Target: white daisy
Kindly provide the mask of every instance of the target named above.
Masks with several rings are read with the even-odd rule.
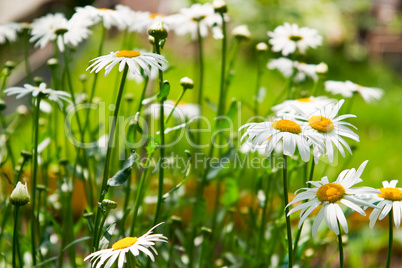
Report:
[[[198,35],[198,22],[200,27],[200,33],[203,38],[207,37],[209,30],[214,28],[213,32],[213,36],[216,40],[222,38],[222,32],[220,28],[221,22],[221,18],[219,14],[215,13],[213,6],[209,2],[202,5],[197,3],[198,4],[194,4],[189,8],[181,8],[179,14],[174,16],[175,20],[174,19],[173,26],[174,30],[177,35],[183,35],[190,34],[193,40],[196,40]]]
[[[12,87],[5,90],[3,91],[9,95],[17,95],[16,98],[18,99],[23,97],[27,95],[28,94],[32,94],[33,97],[37,97],[40,93],[48,99],[54,101],[58,103],[60,107],[64,107],[63,106],[62,100],[66,101],[70,103],[71,103],[70,99],[68,98],[72,96],[68,93],[63,91],[59,91],[48,88],[46,88],[46,83],[42,83],[37,87],[27,84],[25,84],[24,87]]]
[[[155,259],[153,253],[157,255],[156,249],[154,248],[155,242],[167,242],[167,238],[162,234],[152,234],[152,231],[157,227],[164,222],[158,224],[153,227],[146,233],[140,237],[126,237],[118,241],[112,245],[112,248],[97,251],[87,256],[83,261],[91,260],[93,268],[94,267],[100,268],[106,260],[108,260],[103,268],[108,268],[112,266],[116,260],[118,263],[118,268],[122,268],[126,260],[126,254],[129,252],[135,256],[137,256],[142,252],[149,256],[154,263]],[[149,248],[152,250],[150,252]]]
[[[317,30],[305,27],[299,28],[298,24],[290,24],[286,22],[284,25],[279,26],[272,32],[268,32],[268,36],[270,37],[269,43],[273,46],[272,51],[277,52],[281,51],[282,55],[286,56],[293,53],[297,50],[301,53],[305,53],[308,47],[316,48],[318,46],[322,44],[322,37],[318,34]]]
[[[302,188],[297,191],[297,195],[295,197],[287,206],[291,205],[304,200],[310,200],[298,205],[289,211],[288,216],[296,211],[301,210],[300,214],[299,229],[308,216],[317,208],[321,206],[320,210],[317,215],[312,227],[312,235],[315,237],[323,218],[330,229],[338,235],[339,233],[339,223],[345,233],[348,233],[348,225],[344,214],[341,208],[340,203],[359,213],[364,216],[365,213],[361,206],[375,207],[375,205],[362,200],[355,196],[359,194],[376,194],[381,193],[379,190],[368,187],[353,187],[354,185],[363,181],[360,177],[368,161],[366,159],[360,166],[357,171],[355,169],[345,170],[341,172],[335,182],[329,183],[328,177],[324,177],[319,181],[308,181],[315,188]]]
[[[266,156],[270,156],[279,141],[283,142],[283,155],[293,156],[297,147],[303,161],[308,162],[310,158],[310,145],[313,144],[323,151],[322,135],[311,131],[302,131],[302,126],[291,120],[278,118],[272,122],[250,123],[243,125],[239,130],[248,127],[247,131],[242,135],[241,142],[247,135],[248,137],[247,141],[256,146],[266,145],[265,152]]]
[[[381,194],[377,195],[375,199],[370,200],[375,202],[379,201],[376,208],[375,207],[369,217],[370,221],[369,228],[373,228],[377,220],[377,219],[381,220],[385,218],[389,214],[392,208],[393,217],[396,228],[400,227],[401,220],[402,206],[402,188],[397,188],[396,185],[398,182],[398,180],[392,180],[391,182],[385,181],[382,182],[384,188],[380,188]]]
[[[289,113],[293,114],[298,113],[298,109],[302,111],[306,114],[311,114],[316,111],[320,109],[329,105],[334,105],[337,101],[337,100],[329,98],[325,96],[321,96],[315,97],[314,96],[303,98],[291,100],[286,100],[279,104],[272,107],[272,110],[277,114]],[[297,110],[294,108],[296,106]]]
[[[200,109],[198,105],[196,104],[191,103],[187,103],[183,101],[180,101],[174,111],[172,115],[174,117],[179,120],[183,121],[186,119],[197,119],[200,115]],[[151,104],[145,111],[146,114],[150,114],[151,115],[155,118],[159,118],[160,104],[158,103],[154,103],[156,104]],[[166,116],[170,114],[175,105],[175,101],[171,100],[168,100],[163,103],[164,111]]]
[[[365,87],[354,83],[350,81],[343,82],[339,81],[326,81],[325,83],[325,87],[326,91],[330,92],[333,94],[340,94],[344,97],[348,98],[352,97],[354,93],[359,93],[367,103],[369,103],[375,100],[380,100],[383,94],[383,90],[379,88]]]
[[[333,144],[337,147],[342,156],[345,157],[344,147],[352,154],[350,147],[343,137],[346,137],[359,142],[359,136],[348,127],[356,128],[351,124],[347,122],[343,122],[342,120],[357,116],[349,114],[338,116],[337,115],[345,100],[341,100],[333,106],[331,104],[324,106],[310,114],[307,113],[295,107],[294,108],[298,111],[301,116],[293,115],[296,118],[304,121],[307,123],[305,127],[307,131],[314,131],[323,135],[326,152],[329,162],[332,163],[334,159],[334,153]],[[320,155],[319,150],[315,154],[316,163]]]
[[[14,42],[17,38],[18,35],[17,35],[22,29],[21,24],[12,22],[13,23],[9,23],[1,25],[0,26],[0,44],[3,44],[7,42]]]
[[[280,58],[271,60],[267,65],[267,69],[277,69],[282,73],[284,77],[288,78],[292,76],[295,82],[300,82],[304,81],[308,77],[316,81],[318,78],[316,71],[317,65],[313,64],[308,64],[301,62],[291,60],[287,58],[282,57]]]
[[[113,26],[114,26],[120,29],[124,29],[126,25],[126,21],[124,19],[121,15],[121,13],[116,11],[116,10],[105,8],[96,8],[92,6],[88,5],[84,7],[77,7],[76,10],[76,15],[80,17],[89,19],[90,20],[92,25],[102,22],[105,28],[109,29]]]
[[[89,20],[79,16],[74,15],[70,20],[66,19],[63,14],[59,13],[54,14],[49,14],[33,21],[32,26],[32,36],[29,42],[36,42],[35,45],[37,47],[43,48],[50,42],[57,40],[57,45],[60,51],[64,51],[65,45],[71,45],[75,47],[81,42],[89,37],[91,32],[88,28],[91,23]]]
[[[112,52],[107,55],[101,56],[90,61],[94,61],[86,70],[92,69],[91,73],[93,72],[98,73],[101,69],[105,68],[105,76],[107,76],[115,65],[119,63],[119,71],[121,72],[127,64],[131,73],[136,74],[140,74],[140,68],[143,69],[149,78],[151,75],[151,67],[162,70],[166,68],[167,61],[163,56],[154,53],[150,53],[137,51],[125,50],[120,51]]]

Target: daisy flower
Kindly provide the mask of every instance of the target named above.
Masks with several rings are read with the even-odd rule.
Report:
[[[1,25],[0,26],[0,44],[3,44],[7,42],[12,42],[16,40],[17,39],[17,35],[22,29],[21,24],[12,22],[13,23],[9,23]]]
[[[357,171],[355,169],[345,170],[341,172],[335,182],[329,183],[328,177],[324,177],[319,181],[308,181],[315,188],[303,188],[298,190],[295,198],[286,206],[290,206],[300,201],[309,200],[306,202],[298,205],[290,210],[288,214],[289,215],[297,211],[301,210],[300,214],[299,229],[306,219],[316,208],[321,207],[312,226],[312,234],[314,238],[323,219],[324,219],[330,229],[339,235],[339,224],[347,234],[348,232],[348,225],[340,203],[364,216],[365,212],[360,206],[376,207],[372,204],[360,199],[355,195],[362,194],[377,194],[381,191],[368,187],[352,187],[363,181],[360,177],[368,161],[367,159],[360,166]]]
[[[354,93],[359,93],[367,103],[374,102],[372,101],[381,99],[383,94],[383,90],[379,88],[365,87],[354,83],[350,81],[343,82],[339,81],[326,81],[325,83],[325,87],[326,91],[330,92],[333,94],[340,94],[344,97],[348,98],[352,97]]]
[[[108,260],[103,268],[108,268],[112,266],[116,260],[118,264],[118,268],[122,268],[126,260],[126,254],[130,252],[132,255],[137,256],[142,252],[149,256],[154,263],[155,259],[153,253],[157,255],[156,249],[154,248],[155,242],[167,242],[167,238],[162,234],[152,234],[153,230],[164,222],[158,224],[153,227],[146,233],[140,237],[126,237],[118,241],[112,245],[112,248],[105,249],[97,251],[87,256],[83,261],[91,260],[93,268],[97,263],[96,267],[101,267],[104,262]],[[150,252],[149,248],[152,250]]]
[[[196,104],[191,103],[187,103],[183,101],[180,101],[177,106],[172,115],[174,117],[177,119],[182,120],[187,119],[185,118],[191,119],[195,119],[199,117],[200,115],[200,109],[198,105]],[[149,114],[153,116],[153,118],[159,118],[160,103],[155,103],[155,104],[151,104],[145,111],[146,114]],[[164,111],[166,116],[170,114],[175,105],[175,101],[171,100],[168,100],[163,103]]]
[[[305,27],[299,28],[298,24],[290,24],[286,22],[284,25],[279,26],[272,32],[268,32],[268,36],[270,37],[269,43],[273,46],[272,49],[275,52],[282,52],[282,55],[286,56],[293,53],[297,50],[301,53],[305,53],[308,47],[315,48],[322,44],[322,37],[318,34],[317,30]]]
[[[66,101],[70,103],[71,103],[70,99],[68,98],[72,96],[68,93],[63,91],[59,91],[48,88],[47,88],[45,83],[41,83],[38,88],[29,84],[25,84],[24,87],[12,87],[5,90],[3,91],[8,95],[17,95],[16,98],[18,99],[23,97],[31,93],[33,97],[37,97],[40,93],[48,99],[54,101],[58,103],[60,107],[64,107],[63,106],[62,100]]]
[[[266,145],[265,153],[269,157],[279,141],[283,141],[283,154],[289,156],[293,156],[297,147],[303,161],[308,162],[310,158],[310,145],[313,144],[323,151],[322,135],[309,130],[301,132],[304,127],[291,120],[278,118],[275,120],[270,122],[254,123],[249,123],[242,126],[239,130],[247,127],[247,131],[242,135],[241,141],[248,136],[247,141],[253,144],[253,146],[257,146]]]
[[[54,14],[49,14],[33,21],[31,25],[32,29],[30,42],[36,42],[35,45],[37,47],[43,48],[50,42],[57,40],[57,45],[60,51],[64,51],[65,45],[71,45],[75,47],[81,42],[89,37],[91,32],[88,28],[91,24],[89,20],[79,16],[75,15],[69,20],[66,19],[63,14],[59,13]]]
[[[377,219],[381,220],[385,218],[389,214],[392,208],[393,217],[396,228],[400,227],[401,220],[402,206],[402,189],[395,187],[399,180],[392,180],[391,182],[385,181],[382,182],[384,188],[380,188],[381,194],[378,195],[373,199],[370,200],[374,202],[379,201],[378,205],[373,210],[369,217],[370,221],[369,228],[373,228],[377,220]]]
[[[295,107],[301,116],[294,115],[295,118],[305,121],[307,123],[305,127],[307,131],[313,131],[322,134],[324,138],[324,142],[329,162],[332,163],[334,159],[334,152],[333,145],[335,145],[343,157],[345,157],[345,152],[344,147],[352,154],[350,147],[343,137],[346,137],[359,142],[359,136],[348,127],[356,128],[351,124],[342,120],[357,116],[349,114],[338,116],[337,115],[345,100],[341,100],[333,106],[331,104],[324,106],[310,114],[308,114],[302,110]],[[320,155],[319,150],[316,150],[315,155],[316,163]]]
[[[337,101],[337,100],[329,98],[325,96],[321,96],[315,97],[314,96],[303,98],[291,100],[286,100],[283,102],[272,107],[272,110],[277,114],[289,113],[294,114],[298,113],[300,110],[307,114],[311,114],[324,107],[328,105],[334,105]]]
[[[304,81],[308,77],[316,81],[318,78],[316,71],[317,65],[313,64],[308,64],[301,62],[291,60],[287,58],[281,57],[282,58],[272,60],[267,64],[267,68],[273,70],[271,69],[276,69],[280,71],[284,77],[288,78],[292,76],[295,82],[300,82]]]
[[[165,69],[167,63],[166,59],[162,56],[154,53],[150,53],[137,51],[125,50],[120,50],[122,51],[111,52],[107,55],[101,56],[90,61],[94,61],[86,70],[92,69],[91,73],[93,72],[98,73],[101,69],[105,68],[105,76],[108,75],[115,65],[119,63],[119,73],[123,70],[126,64],[127,64],[131,73],[136,74],[140,74],[140,68],[143,69],[149,78],[151,75],[151,67],[161,70]]]
[[[174,30],[177,35],[183,35],[190,34],[193,40],[197,40],[198,32],[198,23],[200,27],[200,33],[203,38],[207,37],[210,28],[213,32],[213,36],[216,40],[222,38],[222,32],[220,28],[221,18],[219,14],[215,13],[213,6],[209,2],[202,5],[197,3],[198,4],[194,4],[189,8],[181,8],[179,14],[174,16],[175,20],[173,26]]]
[[[102,22],[105,28],[109,29],[114,26],[120,29],[124,29],[126,25],[126,22],[122,16],[122,14],[113,9],[103,8],[96,8],[92,6],[88,5],[84,7],[76,7],[76,16],[79,16],[81,18],[85,18],[91,21],[91,25],[98,24],[96,23]]]

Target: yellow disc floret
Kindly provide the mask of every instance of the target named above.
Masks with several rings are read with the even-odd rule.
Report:
[[[115,11],[113,9],[105,8],[98,8],[99,11]]]
[[[379,193],[379,197],[389,200],[394,201],[402,201],[402,190],[401,190],[398,188],[382,188],[380,189],[381,193],[380,195]]]
[[[317,198],[322,202],[326,202],[335,203],[340,200],[344,196],[345,192],[345,190],[343,186],[339,184],[335,183],[329,183],[321,186],[317,191]]]
[[[116,56],[119,57],[131,58],[140,56],[142,54],[138,51],[124,50],[116,52]]]
[[[307,98],[301,98],[297,100],[300,102],[312,102],[312,101],[309,97]]]
[[[156,13],[152,13],[151,15],[150,13],[150,18],[155,19],[153,18],[160,17],[165,17],[165,15],[163,14]]]
[[[333,123],[329,118],[317,115],[314,116],[311,116],[308,120],[309,125],[314,129],[324,133],[328,133],[334,130],[334,125]]]
[[[113,250],[118,250],[127,248],[135,244],[137,241],[138,240],[137,237],[126,237],[122,239],[113,244],[112,247]]]
[[[285,119],[281,120],[277,120],[273,122],[272,127],[282,132],[288,132],[296,134],[298,134],[302,132],[300,125],[290,120],[286,120]]]

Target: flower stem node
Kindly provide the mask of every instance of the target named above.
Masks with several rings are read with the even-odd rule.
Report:
[[[113,201],[108,199],[104,199],[103,201],[102,199],[102,207],[109,210],[112,209],[118,208],[117,207],[117,203]]]
[[[2,111],[6,109],[6,105],[3,99],[0,99],[0,111]]]
[[[9,199],[11,203],[12,204],[18,206],[23,206],[30,202],[30,196],[29,196],[26,184],[22,184],[21,182],[18,182]]]
[[[24,159],[26,161],[32,158],[32,153],[28,151],[22,150],[21,153],[21,155]]]
[[[182,86],[184,90],[191,89],[194,87],[194,84],[193,80],[187,77],[183,77],[180,81],[180,85]]]
[[[220,13],[227,13],[227,5],[225,1],[223,0],[214,0],[212,6],[213,4],[213,7],[215,11],[215,12]]]
[[[268,51],[268,46],[265,42],[261,42],[256,45],[256,50],[260,52],[263,52]]]
[[[167,30],[162,20],[160,19],[159,18],[153,25],[152,24],[148,30],[148,34],[156,39],[162,40],[167,38],[168,34]]]

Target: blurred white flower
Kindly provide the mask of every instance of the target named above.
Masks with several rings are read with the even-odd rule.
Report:
[[[182,102],[184,101],[180,101],[174,111],[172,115],[174,117],[179,120],[183,121],[186,119],[192,119],[196,120],[200,115],[200,109],[198,105],[197,104]],[[156,104],[151,104],[145,111],[146,114],[150,114],[153,118],[159,118],[160,104],[158,103],[154,103]],[[168,100],[164,102],[164,113],[166,116],[170,114],[175,105],[175,101],[171,100]]]
[[[106,29],[110,29],[113,25],[114,26],[120,29],[125,29],[126,23],[121,13],[115,10],[106,8],[96,8],[92,6],[88,5],[84,7],[77,7],[75,16],[91,21],[91,26],[100,22],[103,24]]]
[[[381,98],[383,94],[383,90],[379,88],[365,87],[354,83],[350,81],[343,82],[339,81],[332,81],[330,80],[325,82],[325,87],[326,91],[330,92],[333,94],[340,94],[344,97],[348,98],[352,97],[354,93],[359,93],[367,103],[370,103]]]
[[[287,58],[282,57],[280,58],[271,60],[267,65],[267,69],[277,69],[282,73],[284,77],[288,78],[292,76],[294,81],[299,82],[304,81],[308,77],[316,81],[318,78],[316,71],[317,65],[313,64],[308,64],[301,62],[291,60]]]
[[[273,46],[272,49],[275,52],[281,52],[284,57],[297,51],[303,54],[309,47],[314,48],[322,44],[322,37],[318,34],[317,30],[306,27],[299,28],[298,24],[290,24],[285,21],[284,25],[279,26],[273,31],[268,32],[268,36],[270,37],[269,43]]]
[[[337,100],[329,98],[325,96],[321,96],[315,97],[311,96],[311,97],[297,99],[291,100],[286,100],[283,102],[272,107],[272,109],[276,114],[280,114],[287,113],[294,114],[298,113],[298,110],[302,110],[305,114],[311,114],[327,106],[333,106],[337,101]]]
[[[13,23],[9,23],[1,25],[0,26],[0,44],[3,44],[7,42],[14,42],[17,38],[18,35],[17,35],[22,29],[21,24],[12,22]]]

